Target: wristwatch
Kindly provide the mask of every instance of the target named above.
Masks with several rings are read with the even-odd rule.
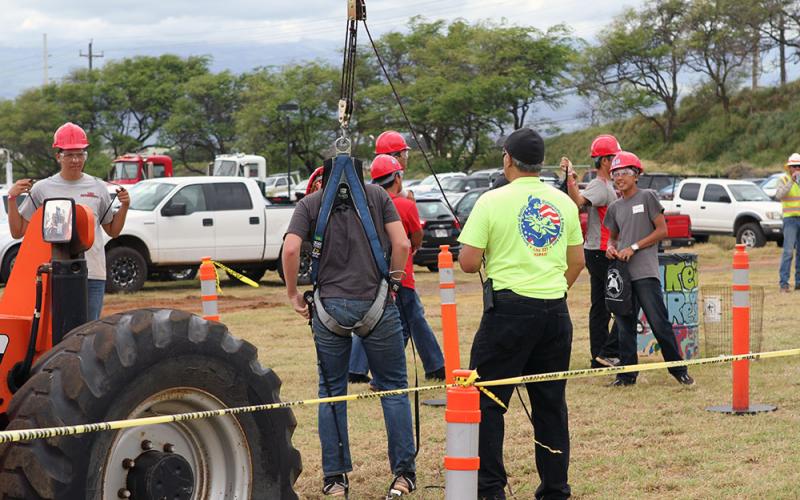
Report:
[[[630,248],[635,252],[639,250],[640,247],[639,247],[638,243],[633,243]]]

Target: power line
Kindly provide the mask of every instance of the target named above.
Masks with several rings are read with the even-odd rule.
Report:
[[[93,53],[93,39],[90,39],[88,46],[88,53],[84,55],[83,51],[80,51],[79,54],[80,57],[88,57],[88,68],[91,73],[93,66],[93,58],[100,58],[104,57],[104,53],[101,52],[99,55]]]

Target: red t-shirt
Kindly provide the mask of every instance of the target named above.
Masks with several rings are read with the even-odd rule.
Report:
[[[414,201],[400,195],[390,193],[391,198],[399,215],[404,228],[409,239],[411,234],[421,230],[422,228],[416,204]],[[413,271],[413,255],[410,253],[404,270],[406,274],[404,278],[401,282],[401,286],[413,289],[415,288],[415,283]]]

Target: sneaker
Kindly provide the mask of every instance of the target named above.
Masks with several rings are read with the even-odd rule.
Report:
[[[368,383],[372,380],[368,375],[364,374],[353,373],[349,373],[348,378],[349,382],[355,384],[364,383]]]
[[[425,375],[425,379],[428,380],[443,381],[446,379],[445,370],[443,366],[442,368],[435,370],[431,372],[427,372]]]
[[[597,356],[595,359],[596,362],[606,367],[615,367],[620,365],[620,359],[616,357]]]
[[[694,385],[695,383],[694,379],[687,373],[683,373],[683,374],[675,376],[675,378],[679,383],[683,385],[690,386]]]
[[[349,483],[345,474],[338,474],[340,475],[329,476],[324,478],[323,494],[327,496],[347,496],[349,489]]]
[[[404,473],[400,473],[395,477],[390,485],[386,499],[388,500],[398,498],[413,492],[416,488],[415,482],[416,478],[414,474]]]
[[[790,293],[790,288],[788,284],[784,285],[781,285],[780,290],[783,293]]]
[[[609,387],[619,387],[632,386],[636,384],[635,380],[624,379],[620,378],[616,378],[614,381],[609,384]]]

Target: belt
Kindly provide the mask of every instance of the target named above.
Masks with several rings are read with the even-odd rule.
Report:
[[[533,304],[551,305],[561,303],[566,300],[566,295],[563,297],[552,299],[548,299],[534,298],[520,295],[510,290],[504,289],[506,290],[499,290],[494,292],[494,296],[495,300],[500,301],[506,300],[523,301],[529,302]]]

